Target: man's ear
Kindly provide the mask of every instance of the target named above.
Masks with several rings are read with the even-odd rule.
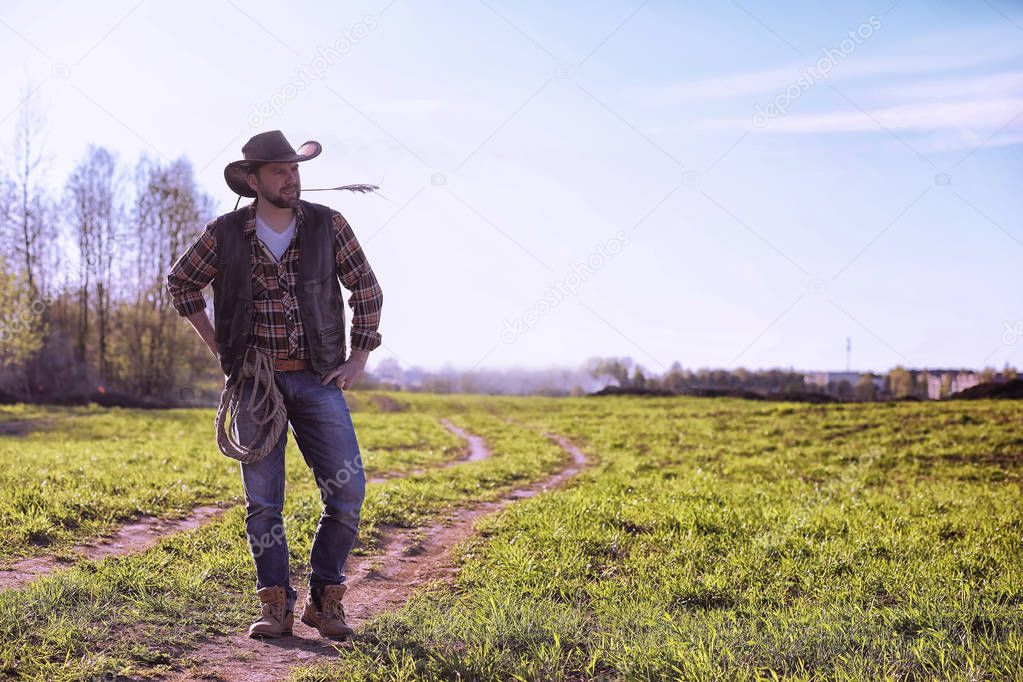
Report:
[[[249,187],[253,192],[257,192],[258,184],[258,169],[247,172],[246,181]]]

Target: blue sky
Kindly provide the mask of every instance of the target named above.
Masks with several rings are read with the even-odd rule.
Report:
[[[0,9],[1,139],[9,145],[25,84],[33,87],[47,115],[48,178],[58,188],[90,142],[110,147],[132,164],[141,152],[169,159],[186,154],[223,212],[235,204],[221,177],[223,167],[257,131],[281,128],[294,145],[317,138],[325,152],[302,167],[304,187],[361,182],[380,183],[382,196],[312,193],[304,197],[337,207],[354,227],[384,288],[383,345],[371,361],[393,356],[405,365],[471,367],[576,365],[591,356],[630,355],[650,370],[661,371],[677,360],[685,366],[845,369],[845,337],[853,337],[852,369],[1023,364],[1023,224],[1023,4],[1010,1],[801,3],[733,2],[410,2],[295,3],[133,0],[92,4],[8,2]]]

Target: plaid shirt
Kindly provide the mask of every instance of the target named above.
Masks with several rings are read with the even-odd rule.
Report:
[[[254,311],[248,347],[258,349],[276,358],[308,359],[310,355],[305,332],[298,307],[297,291],[299,246],[304,218],[301,208],[296,209],[296,230],[294,238],[278,263],[256,234],[256,201],[249,205],[243,233],[249,238],[253,276],[252,289]],[[344,287],[353,293],[347,300],[353,311],[351,345],[352,349],[370,351],[381,345],[381,335],[378,330],[382,306],[382,290],[349,224],[339,212],[332,211],[336,273]],[[195,241],[173,266],[168,276],[168,287],[174,307],[181,316],[188,316],[205,309],[206,303],[201,291],[217,274],[217,257],[213,226],[216,221],[211,221]]]

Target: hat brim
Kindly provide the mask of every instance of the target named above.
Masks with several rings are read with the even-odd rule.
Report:
[[[257,195],[249,186],[246,178],[252,165],[265,163],[296,162],[306,161],[314,158],[321,153],[322,147],[318,141],[305,141],[294,154],[270,159],[245,159],[232,162],[227,165],[224,170],[225,181],[231,190],[242,197],[253,198]]]

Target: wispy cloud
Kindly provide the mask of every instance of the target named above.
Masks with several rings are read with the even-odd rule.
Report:
[[[809,114],[789,114],[775,119],[762,132],[777,134],[887,134],[879,123],[890,131],[913,136],[916,140],[913,144],[924,150],[938,152],[974,148],[984,142],[988,148],[1023,143],[1023,92],[1014,97],[992,97],[939,102],[915,102],[860,111],[847,107],[840,110]],[[750,118],[731,118],[705,119],[698,124],[702,129],[713,131],[749,130]]]
[[[878,121],[891,130],[926,132],[951,129],[989,129],[1002,126],[1023,110],[1023,97],[1011,98],[998,98],[935,103],[916,103],[875,109],[865,114],[859,111],[845,111],[803,115],[788,115],[773,122],[769,129],[774,132],[799,133],[846,132],[878,131]]]
[[[848,51],[827,70],[812,71],[819,55],[808,55],[805,63],[746,72],[639,90],[655,107],[683,103],[689,119],[658,125],[658,132],[699,129],[735,133],[761,127],[772,134],[900,134],[913,139],[914,146],[933,151],[1018,144],[1023,136],[1023,41],[1005,41],[996,29],[926,35],[911,45],[899,44],[897,54],[864,53]],[[732,113],[744,100],[749,103],[749,116],[711,116],[712,102],[729,100]],[[801,95],[812,88],[819,92],[813,99],[804,99]],[[828,86],[834,86],[841,97],[827,98]],[[700,101],[708,105],[701,113]]]
[[[906,100],[951,100],[969,98],[983,98],[993,96],[1023,96],[1023,71],[1004,72],[987,75],[975,75],[951,78],[937,78],[890,85],[876,92],[881,98],[893,101]]]
[[[855,55],[835,66],[829,80],[849,80],[869,78],[889,78],[974,69],[1023,58],[1023,43],[1016,45],[1000,44],[966,53],[944,54],[909,54],[867,57]],[[712,99],[749,97],[782,90],[798,78],[801,70],[813,64],[819,56],[823,56],[823,51],[819,54],[811,55],[807,62],[760,70],[749,71],[656,86],[641,86],[628,89],[631,96],[642,98],[653,104],[667,104]]]

